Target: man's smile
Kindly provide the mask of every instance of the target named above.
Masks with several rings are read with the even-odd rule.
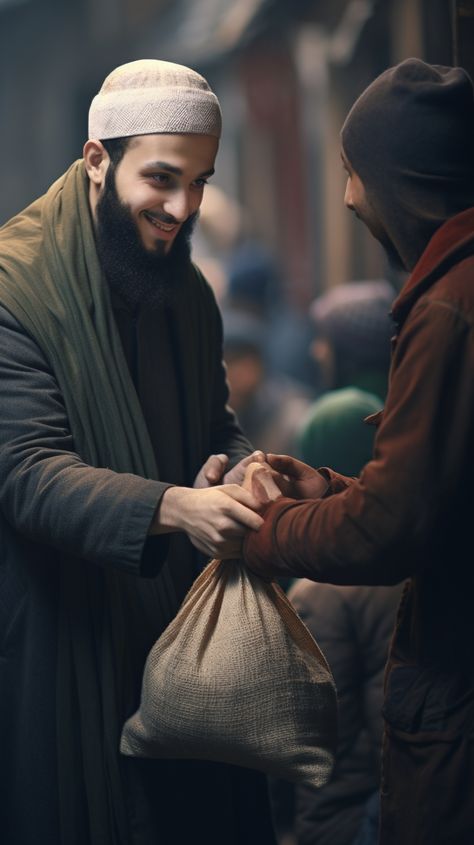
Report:
[[[175,230],[178,225],[177,223],[169,223],[167,224],[160,220],[155,217],[148,212],[143,212],[146,219],[150,222],[157,228],[164,232],[170,233]]]

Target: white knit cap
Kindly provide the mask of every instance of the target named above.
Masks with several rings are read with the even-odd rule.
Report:
[[[149,59],[135,61],[119,66],[108,75],[99,92],[92,101],[89,113],[89,139],[101,140],[147,134],[161,133],[210,135],[219,138],[221,133],[221,113],[218,99],[202,76],[188,67],[160,60]]]

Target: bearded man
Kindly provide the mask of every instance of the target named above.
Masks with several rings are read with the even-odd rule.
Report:
[[[1,840],[9,845],[138,845],[188,843],[274,843],[263,775],[224,765],[119,758],[118,745],[122,724],[138,705],[142,672],[148,650],[175,613],[200,567],[199,556],[238,556],[244,533],[261,526],[254,497],[239,486],[251,449],[227,403],[220,316],[209,286],[190,260],[189,238],[207,180],[212,175],[221,129],[220,104],[204,78],[189,68],[154,59],[124,64],[109,75],[91,105],[85,154],[40,198],[0,230],[0,469],[1,523],[0,600]]]
[[[391,310],[396,324],[388,396],[380,416],[373,456],[358,478],[344,477],[324,467],[318,472],[286,456],[268,456],[269,463],[286,477],[279,479],[284,495],[267,506],[263,527],[243,541],[247,565],[260,575],[303,576],[318,581],[344,585],[388,585],[406,581],[385,676],[385,741],[382,764],[380,844],[385,845],[468,845],[474,841],[474,661],[472,651],[474,636],[472,542],[474,434],[474,103],[472,81],[462,69],[427,65],[419,59],[410,59],[380,75],[356,101],[342,128],[342,157],[347,173],[345,204],[363,220],[391,257],[411,273]],[[269,470],[262,466],[259,477],[262,485]]]

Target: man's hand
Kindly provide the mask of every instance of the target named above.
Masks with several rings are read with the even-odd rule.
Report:
[[[239,463],[226,473],[229,461],[228,455],[222,454],[211,455],[200,470],[193,484],[193,488],[200,489],[221,484],[242,484],[247,466],[253,462],[258,462],[262,463],[265,459],[264,453],[258,450],[242,459]]]
[[[223,454],[218,454],[210,456],[201,468],[196,477],[193,484],[193,488],[198,489],[206,488],[221,484],[223,480],[224,473],[229,463],[229,459],[227,455]]]
[[[258,530],[264,520],[257,514],[259,503],[252,493],[235,484],[199,489],[181,487],[170,487],[164,493],[150,530],[151,534],[167,533],[174,531],[184,531],[199,550],[210,557],[225,558],[236,558],[240,557],[243,538],[248,530]]]
[[[252,454],[245,457],[228,472],[224,475],[224,484],[243,484],[246,471],[250,464],[255,463],[255,462],[261,464],[265,462],[265,454],[259,450],[255,450]]]
[[[327,481],[317,470],[291,456],[267,454],[267,462],[276,472],[275,480],[284,496],[297,499],[321,498],[327,490],[328,486]]]

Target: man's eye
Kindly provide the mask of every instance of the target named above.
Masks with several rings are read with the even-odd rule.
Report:
[[[204,187],[207,183],[208,185],[208,179],[206,178],[200,178],[195,180],[194,181],[194,185],[199,188]]]
[[[162,173],[158,173],[156,174],[152,174],[152,177],[155,182],[161,186],[164,186],[169,184],[170,182],[170,178],[168,174]]]

